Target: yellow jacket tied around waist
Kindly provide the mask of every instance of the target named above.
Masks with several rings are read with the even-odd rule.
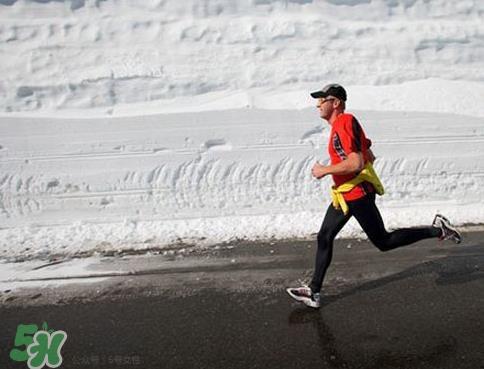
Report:
[[[360,173],[356,177],[349,181],[342,184],[337,187],[333,186],[331,192],[332,202],[333,206],[337,209],[341,208],[345,215],[348,213],[349,209],[347,204],[343,196],[343,194],[352,190],[356,186],[361,183],[365,181],[371,183],[374,187],[378,195],[384,195],[384,188],[378,176],[375,171],[371,162],[368,162]]]

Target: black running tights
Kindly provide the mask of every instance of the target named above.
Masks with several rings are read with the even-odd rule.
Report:
[[[381,251],[388,251],[403,246],[411,244],[423,239],[432,238],[441,236],[441,230],[435,227],[409,228],[398,229],[392,232],[387,232],[384,225],[383,220],[375,203],[375,194],[369,194],[357,200],[347,202],[349,209],[348,214],[344,215],[341,209],[335,209],[331,203],[328,208],[320,230],[317,237],[317,243],[318,247],[316,257],[315,271],[310,285],[312,292],[319,292],[323,283],[324,277],[331,262],[333,250],[333,242],[336,236],[352,216],[354,216],[372,243]]]

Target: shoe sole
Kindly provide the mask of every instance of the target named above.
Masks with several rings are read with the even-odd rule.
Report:
[[[457,244],[460,244],[462,241],[462,237],[460,233],[456,230],[454,231],[457,233],[450,238]]]
[[[452,226],[450,222],[447,218],[440,214],[436,214],[433,224],[434,225],[435,223],[435,226],[441,227],[443,222],[445,227],[446,227],[454,233],[454,234],[447,238],[445,238],[453,241],[457,244],[461,243],[462,241],[462,236],[458,230],[453,226]],[[441,224],[438,224],[434,221],[439,218],[439,223]]]
[[[320,305],[316,305],[312,300],[307,297],[302,297],[294,295],[290,290],[291,290],[291,288],[287,288],[286,291],[289,295],[290,296],[297,301],[300,302],[304,303],[307,306],[315,309],[319,309],[320,307]]]
[[[446,228],[450,230],[453,234],[449,236],[449,238],[448,239],[453,241],[457,244],[461,243],[462,239],[462,237],[459,231],[453,226],[450,223],[446,218],[443,218],[444,224]]]

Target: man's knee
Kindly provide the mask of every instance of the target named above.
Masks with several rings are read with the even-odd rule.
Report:
[[[321,229],[323,230],[320,230],[317,236],[317,240],[319,248],[320,247],[326,247],[330,245],[333,241],[334,240],[334,236],[332,234],[329,230]]]
[[[391,250],[391,249],[388,244],[387,239],[383,238],[378,238],[374,239],[370,239],[373,244],[382,252],[385,252]]]

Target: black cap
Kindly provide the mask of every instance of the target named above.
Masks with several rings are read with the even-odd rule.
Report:
[[[310,95],[314,98],[325,98],[329,96],[332,96],[337,98],[343,101],[347,101],[347,95],[345,90],[341,85],[337,84],[331,84],[324,86],[321,90],[314,92],[313,91]]]

